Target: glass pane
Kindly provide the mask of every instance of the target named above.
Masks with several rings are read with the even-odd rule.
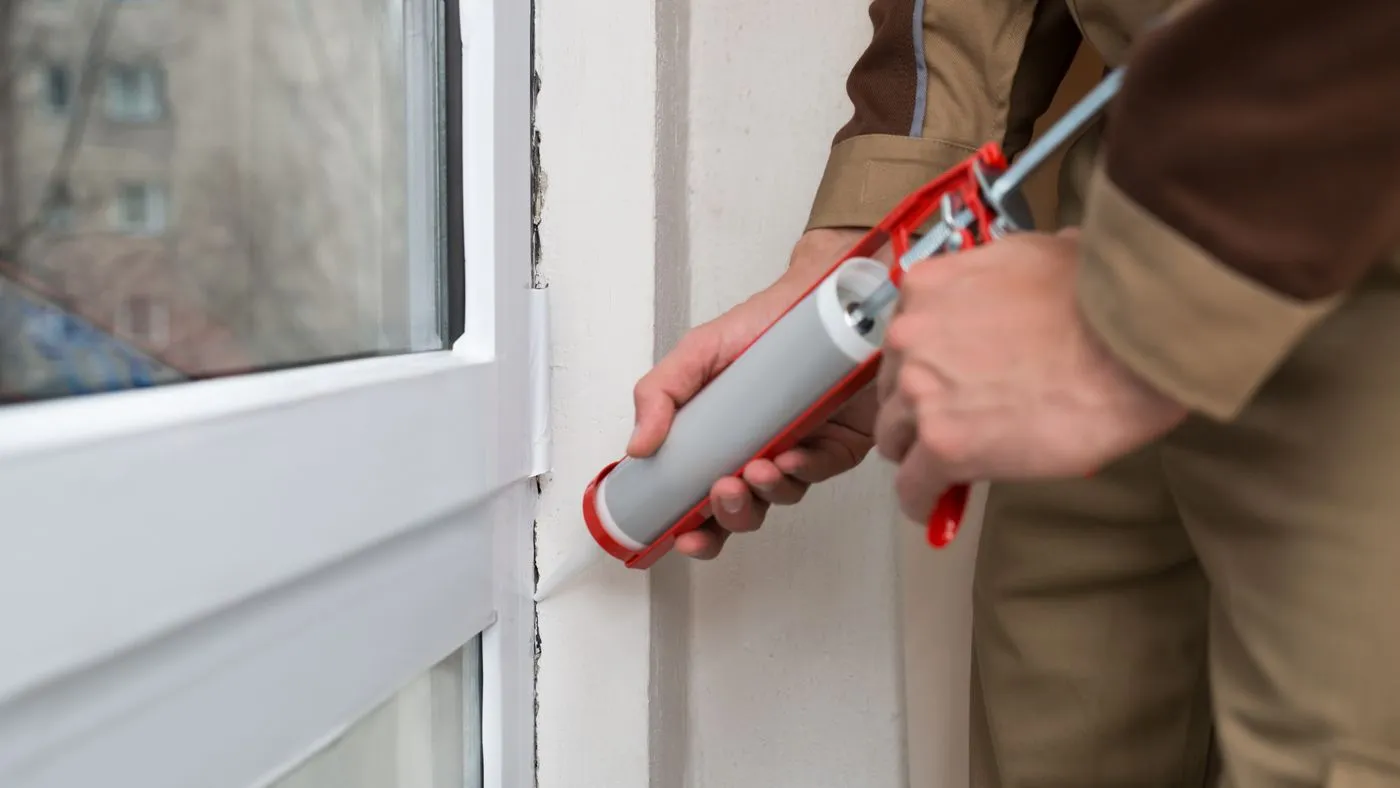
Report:
[[[273,782],[269,788],[479,788],[480,721],[478,695],[479,638],[414,680],[305,761]]]
[[[442,222],[442,4],[433,0],[142,0],[15,0],[0,4],[0,402],[13,402],[205,378],[330,360],[444,348]]]

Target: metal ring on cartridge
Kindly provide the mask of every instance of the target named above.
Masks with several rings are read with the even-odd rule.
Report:
[[[678,534],[702,523],[698,513],[716,480],[734,474],[811,409],[824,394],[840,384],[879,351],[893,305],[864,321],[852,320],[851,311],[888,279],[887,266],[870,258],[852,258],[838,267],[769,328],[679,411],[661,448],[649,458],[628,457],[603,470],[584,495],[584,514],[589,530],[602,548],[631,566],[650,562],[646,556],[665,552]]]

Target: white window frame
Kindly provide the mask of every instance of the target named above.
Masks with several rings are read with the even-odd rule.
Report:
[[[451,349],[0,408],[0,786],[19,788],[113,785],[152,788],[248,788],[275,778],[455,649],[481,634],[483,784],[489,788],[533,785],[533,514],[539,375],[532,375],[530,315],[541,313],[530,280],[530,4],[511,0],[462,0],[465,271],[465,331]],[[441,0],[410,0],[409,47],[428,31],[414,28]]]

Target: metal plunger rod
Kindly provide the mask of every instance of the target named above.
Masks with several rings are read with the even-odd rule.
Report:
[[[1121,87],[1124,69],[1120,67],[1111,72],[1056,123],[1035,141],[991,186],[986,201],[992,205],[1000,205],[1004,199],[1019,189],[1031,174],[1072,137],[1096,118]],[[954,230],[967,226],[972,220],[971,212],[964,208],[951,217],[939,222],[931,231],[912,246],[897,262],[900,267],[906,269],[919,261],[940,253],[954,236]],[[850,320],[864,333],[874,326],[874,317],[898,298],[898,289],[893,282],[887,280],[865,300],[851,309]]]
[[[1026,179],[1057,150],[1076,134],[1096,118],[1121,88],[1124,72],[1123,66],[1111,72],[1082,99],[1067,111],[1065,115],[1030,146],[991,186],[990,202],[998,204],[1008,195],[1021,187]]]

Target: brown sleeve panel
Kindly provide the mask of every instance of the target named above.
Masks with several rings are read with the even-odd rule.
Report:
[[[1347,288],[1400,243],[1400,0],[1205,0],[1141,40],[1132,55],[1122,92],[1111,109],[1104,142],[1106,174],[1125,196],[1228,267],[1282,294],[1304,300],[1323,299]]]
[[[1082,43],[1082,35],[1064,0],[1040,0],[1036,4],[1011,88],[1006,129],[1002,143],[1006,156],[1014,158],[1032,140],[1035,124],[1049,108]]]
[[[868,10],[874,29],[871,42],[855,64],[847,79],[847,92],[854,106],[854,115],[838,132],[833,143],[838,143],[855,136],[874,134],[908,135],[913,122],[917,90],[917,56],[913,29],[916,0],[873,0]]]
[[[987,141],[1002,140],[1010,155],[1023,149],[1038,117],[1047,109],[1081,41],[1063,0],[874,0],[870,6],[874,36],[847,79],[847,90],[855,109],[852,119],[837,133],[806,227],[871,227],[911,191],[959,162]],[[920,16],[917,38],[913,18]]]

